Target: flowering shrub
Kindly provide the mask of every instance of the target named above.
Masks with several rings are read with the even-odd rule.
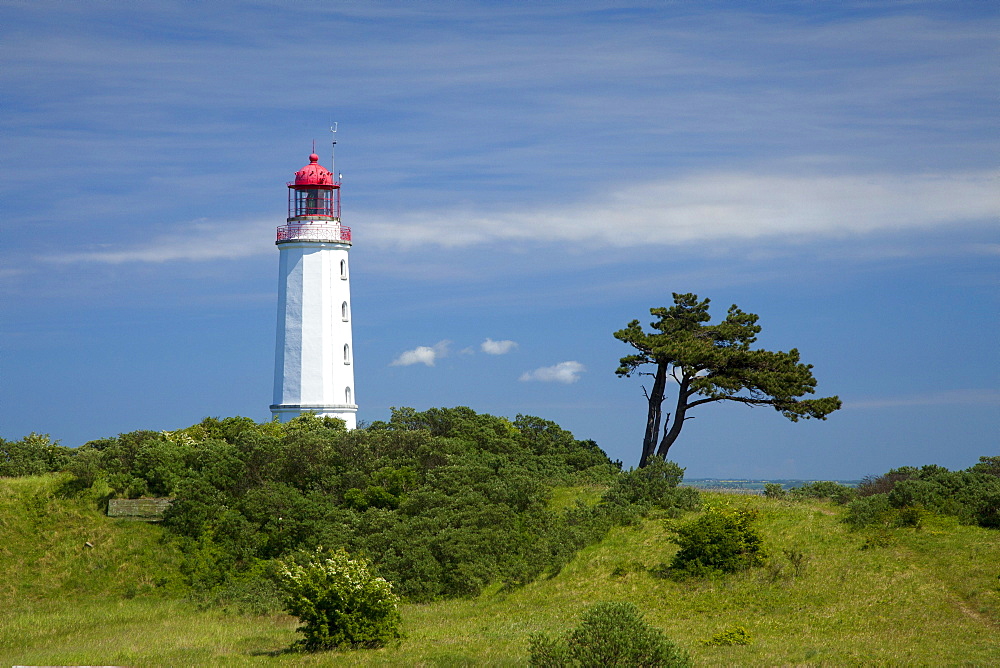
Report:
[[[374,576],[363,559],[353,559],[343,550],[324,555],[321,548],[305,565],[283,563],[279,576],[279,582],[287,597],[285,605],[287,611],[301,620],[302,626],[297,630],[305,635],[297,644],[308,652],[336,648],[368,648],[379,647],[399,637],[400,615],[397,605],[399,599],[393,592],[390,583],[383,578]]]

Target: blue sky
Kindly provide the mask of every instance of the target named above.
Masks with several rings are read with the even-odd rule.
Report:
[[[906,464],[963,468],[1000,451],[998,92],[1000,5],[987,2],[434,2],[165,2],[0,3],[0,186],[2,326],[0,436],[47,432],[69,446],[132,429],[177,429],[209,416],[243,415],[267,420],[273,367],[277,264],[273,229],[284,222],[287,179],[306,162],[313,140],[329,165],[329,125],[339,123],[336,169],[344,174],[343,221],[354,229],[352,281],[357,395],[362,420],[386,419],[391,406],[470,406],[483,413],[540,415],[600,444],[614,458],[636,463],[646,410],[639,380],[615,377],[618,358],[630,351],[610,334],[682,291],[710,297],[719,316],[732,303],[761,316],[763,347],[799,350],[819,378],[819,395],[839,394],[846,406],[825,422],[790,423],[768,408],[702,406],[670,453],[693,477],[856,478]]]

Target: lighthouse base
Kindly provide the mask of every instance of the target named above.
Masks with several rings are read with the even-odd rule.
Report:
[[[282,404],[269,406],[272,416],[283,422],[287,422],[294,418],[306,413],[313,413],[319,417],[332,417],[344,420],[348,430],[354,430],[357,425],[356,415],[358,407],[353,404],[327,405],[305,404]]]

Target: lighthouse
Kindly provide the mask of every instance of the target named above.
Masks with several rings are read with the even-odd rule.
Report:
[[[355,402],[349,252],[352,245],[350,228],[341,225],[340,208],[340,180],[320,164],[318,154],[309,155],[309,164],[296,172],[294,181],[288,184],[288,215],[285,225],[278,227],[276,243],[279,251],[279,282],[273,403],[270,408],[273,415],[284,422],[305,412],[344,419],[348,429],[355,429],[357,406]]]

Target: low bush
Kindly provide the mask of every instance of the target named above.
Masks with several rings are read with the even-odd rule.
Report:
[[[782,484],[769,482],[764,484],[764,496],[767,498],[784,498],[787,496],[787,492],[784,488]]]
[[[719,573],[728,573],[763,565],[766,555],[763,544],[763,538],[756,525],[758,513],[755,509],[713,509],[696,518],[673,527],[675,535],[670,539],[680,547],[669,567],[675,576],[704,576]]]
[[[849,503],[845,521],[855,528],[874,526],[891,527],[920,527],[926,515],[931,514],[956,517],[962,523],[979,525],[988,528],[1000,528],[1000,477],[994,473],[999,457],[981,457],[979,464],[962,471],[950,471],[942,466],[904,467],[894,469],[881,476],[866,478],[859,486],[858,498]]]
[[[0,477],[16,477],[37,475],[52,472],[62,471],[69,465],[73,451],[69,448],[59,445],[57,441],[52,441],[48,434],[37,434],[33,432],[16,441],[10,441],[0,438]]]
[[[843,505],[849,502],[858,495],[854,488],[831,481],[816,481],[793,488],[790,492],[791,497],[800,499],[809,498],[830,499],[836,503]]]
[[[672,461],[665,460],[661,457],[655,456],[650,458],[645,467],[634,469],[617,476],[612,486],[605,494],[600,503],[607,506],[636,506],[643,511],[654,509],[666,509],[695,510],[700,504],[700,495],[696,489],[689,487],[677,487],[683,479],[684,469]]]
[[[735,626],[726,629],[714,635],[702,643],[707,646],[730,646],[739,645],[743,646],[752,644],[753,640],[751,635],[745,627],[741,626]]]
[[[892,526],[895,522],[895,514],[886,494],[877,494],[869,496],[860,497],[850,502],[847,506],[847,513],[844,519],[847,524],[856,529],[871,526]]]
[[[328,554],[318,552],[304,564],[286,563],[278,574],[279,584],[286,594],[285,609],[301,621],[303,625],[297,630],[305,636],[296,645],[307,651],[317,651],[336,648],[373,648],[382,646],[400,637],[401,617],[397,607],[398,601],[388,581],[372,574],[364,560],[350,558],[344,550]]]
[[[544,635],[532,636],[530,643],[530,666],[550,668],[573,666],[584,668],[624,667],[686,667],[692,665],[688,653],[669,640],[662,630],[649,626],[633,604],[606,602],[596,604],[583,612],[581,625],[561,638],[550,638]]]

